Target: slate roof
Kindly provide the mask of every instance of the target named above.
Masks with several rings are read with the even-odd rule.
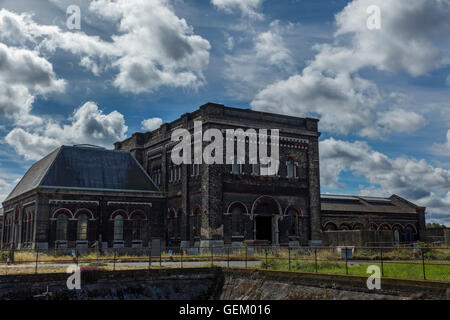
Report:
[[[159,192],[158,188],[132,154],[126,151],[108,150],[101,148],[82,145],[80,146],[61,146],[31,166],[31,167],[4,201],[10,200],[22,194],[39,187],[49,187],[75,189],[99,189],[117,191],[150,191]]]
[[[372,213],[417,213],[418,209],[426,210],[396,195],[393,195],[388,198],[374,197],[339,195],[335,195],[321,194],[321,208],[322,212],[344,212],[355,213],[359,212],[363,213],[367,212]]]

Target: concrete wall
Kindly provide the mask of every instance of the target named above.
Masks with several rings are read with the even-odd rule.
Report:
[[[197,269],[133,270],[100,273],[81,276],[81,290],[67,290],[66,283],[69,274],[8,275],[0,277],[0,299],[20,300],[25,299],[74,300],[125,299],[135,299],[156,300],[167,299],[174,300],[183,299],[202,300],[215,299],[264,300],[268,299],[301,300],[324,299],[340,300],[347,299],[398,299],[402,297],[409,297],[416,293],[422,293],[426,298],[437,299],[445,299],[445,292],[448,287],[448,283],[433,281],[407,280],[384,278],[380,290],[372,291],[367,288],[367,277],[361,276],[317,274],[311,273],[237,269],[201,268]],[[48,289],[50,294],[46,296],[41,295]]]

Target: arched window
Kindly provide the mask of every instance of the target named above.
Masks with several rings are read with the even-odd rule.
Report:
[[[133,240],[143,240],[144,222],[145,219],[144,218],[141,214],[135,214],[132,220],[132,234]]]
[[[288,234],[290,236],[299,236],[300,234],[300,221],[299,212],[298,212],[293,208],[289,208],[287,212],[288,219],[289,223]]]
[[[86,213],[82,213],[78,216],[77,229],[77,240],[87,240],[88,219],[88,215]]]
[[[397,228],[396,230],[395,228],[394,233],[394,240],[395,244],[400,244],[400,234]]]
[[[124,219],[122,215],[119,214],[114,217],[114,240],[123,240],[123,229]]]
[[[232,232],[232,236],[241,236],[244,234],[244,230],[243,217],[244,210],[241,205],[237,204],[231,208]]]
[[[57,216],[56,227],[56,240],[65,241],[67,240],[67,232],[68,216],[65,214],[60,214]]]
[[[289,159],[286,163],[287,171],[287,178],[296,178],[298,177],[297,168],[297,164],[293,159]]]
[[[243,169],[242,164],[239,164],[238,161],[238,157],[235,155],[233,159],[232,168],[232,173],[235,174],[241,174]]]

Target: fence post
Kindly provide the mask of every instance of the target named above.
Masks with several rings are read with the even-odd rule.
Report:
[[[183,268],[183,257],[184,251],[182,247],[181,249],[181,259],[180,257],[181,268]]]
[[[383,255],[383,249],[384,248],[380,247],[380,253],[381,267],[381,271],[383,278],[384,276],[384,270]]]
[[[425,265],[425,261],[424,252],[423,248],[421,249],[422,255],[422,260],[423,272],[423,276],[424,280],[426,280],[426,276]]]
[[[162,267],[162,250],[161,241],[159,246],[160,252],[160,267]]]
[[[151,247],[149,247],[148,250],[148,268],[150,271],[151,267]]]
[[[317,253],[317,249],[316,247],[314,253],[315,251],[315,269],[316,273],[318,272],[318,268]]]
[[[344,248],[345,252],[345,261],[346,271],[346,275],[348,275],[348,267],[347,252],[348,254],[347,248]]]
[[[230,256],[230,247],[227,247],[227,268],[229,268]]]
[[[247,266],[248,252],[248,247],[246,244],[245,249],[246,249],[245,254],[245,267],[247,270]]]
[[[212,245],[210,245],[211,255],[211,267],[215,266],[214,265],[213,254],[213,249]]]
[[[36,255],[35,270],[35,274],[39,273],[38,272],[38,252],[36,249]]]
[[[288,258],[289,264],[288,262],[289,267],[289,271],[291,271],[291,249],[292,248],[288,247]]]
[[[117,249],[114,249],[114,254],[113,267],[113,271],[115,271],[116,259],[116,257]]]
[[[265,248],[265,260],[266,264],[265,262],[265,267],[267,270],[268,266],[268,255],[267,248]]]

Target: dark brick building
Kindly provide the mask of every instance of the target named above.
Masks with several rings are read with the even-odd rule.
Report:
[[[208,103],[192,113],[185,114],[173,122],[163,124],[159,129],[146,133],[135,133],[131,138],[115,144],[116,149],[130,151],[143,166],[162,191],[167,192],[167,208],[168,244],[176,246],[199,245],[203,246],[240,244],[244,241],[260,240],[266,243],[279,244],[308,244],[310,240],[320,240],[321,236],[319,163],[318,146],[318,120],[299,118],[227,107],[216,104]],[[228,129],[279,129],[280,139],[280,168],[278,174],[271,177],[258,175],[258,168],[247,163],[241,166],[223,165],[190,165],[172,166],[170,154],[174,144],[171,140],[171,132],[178,128],[185,128],[194,134],[194,121],[202,121],[203,130],[214,128],[224,131]],[[288,174],[288,166],[292,169]]]
[[[128,152],[107,150],[90,146],[62,146],[34,164],[27,172],[3,203],[4,215],[4,231],[2,239],[3,247],[28,248],[83,248],[90,247],[95,243],[101,243],[104,248],[117,247],[148,246],[149,240],[164,238],[164,230],[160,227],[165,222],[162,214],[166,209],[165,197],[153,183],[139,163]]]
[[[394,232],[400,225],[402,240],[418,239],[424,226],[424,209],[395,196],[383,201],[383,206],[365,198],[346,199],[334,199],[324,195],[321,208],[318,140],[320,136],[317,119],[294,117],[234,108],[208,103],[170,123],[165,123],[152,132],[134,134],[126,140],[115,143],[115,151],[84,146],[59,148],[32,166],[12,192],[3,203],[4,219],[3,246],[43,248],[52,247],[84,247],[99,243],[104,247],[163,245],[177,247],[235,245],[249,244],[296,245],[320,244],[324,237],[324,229],[389,228]],[[202,121],[202,131],[213,128],[225,133],[227,129],[279,130],[279,169],[276,175],[262,175],[263,166],[259,164],[190,164],[174,165],[171,159],[171,151],[177,143],[171,140],[172,132],[177,129],[186,129],[194,136],[194,121]],[[205,147],[210,142],[202,142]]]

